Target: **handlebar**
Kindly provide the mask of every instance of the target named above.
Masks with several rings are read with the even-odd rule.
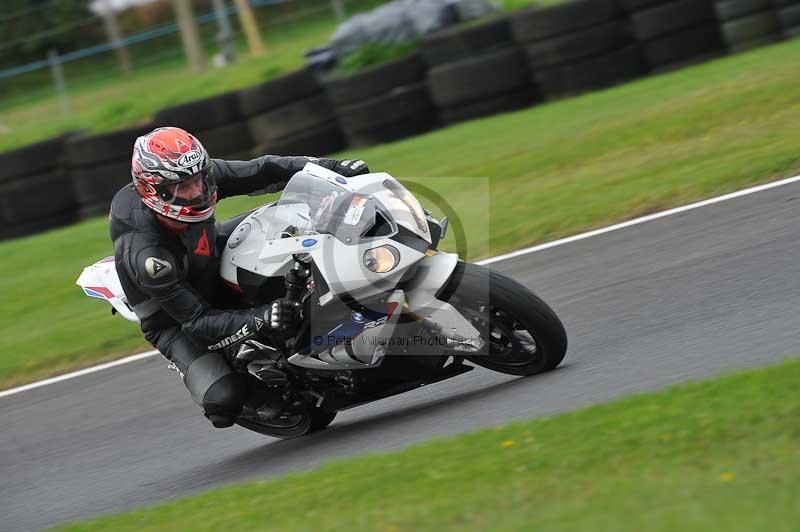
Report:
[[[301,299],[305,292],[308,278],[310,275],[310,268],[299,260],[295,259],[294,267],[286,274],[285,279],[286,292],[285,299],[295,302],[301,302]]]

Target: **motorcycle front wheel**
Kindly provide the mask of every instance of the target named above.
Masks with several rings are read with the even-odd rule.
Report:
[[[469,263],[459,262],[444,290],[439,297],[452,305],[468,319],[479,332],[484,345],[482,351],[465,356],[471,363],[502,373],[525,376],[537,374],[554,369],[561,363],[567,351],[567,337],[562,323],[554,311],[531,291],[516,281],[491,269]]]

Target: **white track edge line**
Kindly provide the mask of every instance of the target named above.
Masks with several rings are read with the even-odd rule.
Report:
[[[690,204],[637,218],[628,221],[542,244],[511,252],[479,261],[478,265],[486,265],[506,260],[585,239],[670,216],[744,196],[782,186],[800,181],[800,175],[772,182]]]
[[[800,175],[745,189],[735,192],[630,220],[625,222],[590,231],[569,237],[530,247],[479,261],[478,265],[487,265],[593,237],[662,218],[767,190],[794,183],[800,181]],[[158,350],[152,350],[117,360],[14,388],[0,392],[0,398],[37,388],[143,359],[159,354]]]
[[[69,373],[50,378],[0,392],[0,398],[29,390],[51,384],[107,369],[116,366],[125,364],[150,357],[160,353],[156,350],[151,350],[106,363],[101,364]]]

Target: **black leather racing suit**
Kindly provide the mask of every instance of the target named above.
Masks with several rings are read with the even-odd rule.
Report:
[[[131,184],[117,192],[112,202],[110,217],[110,234],[114,244],[117,272],[129,303],[139,318],[145,338],[178,368],[193,400],[203,407],[205,413],[215,426],[231,426],[247,398],[247,376],[233,371],[221,351],[222,347],[236,344],[254,335],[263,325],[265,307],[241,310],[227,310],[221,307],[226,288],[219,274],[220,251],[235,223],[227,226],[217,223],[213,217],[203,222],[190,224],[184,232],[176,233],[168,230],[157,221],[155,213],[143,204]],[[211,160],[212,170],[218,186],[218,199],[245,194],[253,195],[282,189],[290,178],[311,159],[304,157],[280,157],[267,155],[251,161],[235,161]],[[338,161],[328,159],[312,160],[332,170]]]

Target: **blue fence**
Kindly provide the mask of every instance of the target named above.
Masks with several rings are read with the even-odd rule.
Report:
[[[167,24],[125,38],[120,41],[121,45],[135,44],[172,34],[179,33],[178,24]],[[65,63],[105,53],[116,48],[119,44],[106,43],[67,53],[57,57],[58,63]],[[4,79],[50,67],[50,62],[45,59],[0,71],[0,79]],[[250,0],[251,7],[260,7],[288,3],[293,0]],[[216,15],[213,11],[196,17],[197,24],[202,25],[215,21]],[[238,8],[232,6],[225,9],[228,15],[238,13]]]

